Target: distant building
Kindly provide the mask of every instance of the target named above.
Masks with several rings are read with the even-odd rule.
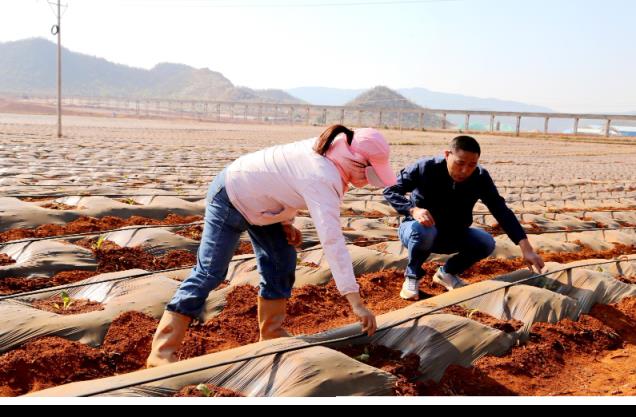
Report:
[[[636,126],[620,126],[612,125],[610,131],[610,136],[636,137]],[[578,135],[602,136],[606,136],[606,127],[599,125],[592,125],[584,127],[578,129]],[[567,129],[562,133],[569,134],[573,134],[575,130],[571,129]]]
[[[612,126],[612,130],[617,131],[620,136],[635,137],[636,137],[636,126]]]

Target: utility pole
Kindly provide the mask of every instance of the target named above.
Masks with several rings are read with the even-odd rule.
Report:
[[[57,25],[58,47],[57,54],[57,79],[58,101],[57,111],[58,119],[58,124],[57,137],[61,139],[63,135],[62,132],[62,57],[61,34],[61,0],[57,0],[57,16],[58,20]]]
[[[57,59],[57,132],[57,138],[63,138],[62,127],[62,55],[61,32],[62,9],[61,0],[56,0],[56,3],[52,3],[48,0],[50,5],[54,7],[54,13],[57,19],[57,24],[52,27],[52,34],[58,38]]]

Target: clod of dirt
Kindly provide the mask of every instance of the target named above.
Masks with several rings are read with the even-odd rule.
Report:
[[[16,261],[5,254],[0,254],[0,267],[11,265],[16,263]]]
[[[231,390],[215,386],[208,384],[203,384],[198,386],[189,386],[185,387],[173,396],[175,397],[188,398],[186,397],[197,398],[203,398],[207,397],[212,398],[241,398],[245,396],[235,392]]]
[[[42,208],[62,211],[75,210],[79,208],[77,206],[73,206],[60,203],[52,202],[54,203],[50,203],[39,206]]]
[[[195,225],[193,226],[188,226],[174,233],[178,235],[193,240],[197,241],[201,241],[202,237],[203,230],[203,226],[199,225]]]

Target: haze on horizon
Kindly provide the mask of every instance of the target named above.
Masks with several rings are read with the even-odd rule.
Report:
[[[636,36],[636,3],[632,0],[427,0],[419,1],[389,0],[64,0],[69,6],[63,21],[63,43],[66,48],[126,65],[149,69],[161,62],[174,62],[221,72],[236,84],[256,88],[291,88],[305,86],[320,86],[336,88],[370,88],[379,84],[392,88],[421,87],[443,92],[518,101],[573,112],[636,112],[636,58],[632,44]],[[36,37],[53,38],[49,31],[55,20],[46,0],[3,0],[0,4],[0,42]]]

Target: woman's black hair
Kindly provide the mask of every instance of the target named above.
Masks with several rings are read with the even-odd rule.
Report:
[[[346,135],[349,145],[351,145],[354,137],[354,132],[346,127],[342,125],[333,125],[323,132],[319,139],[314,147],[314,151],[320,155],[325,156],[330,148],[333,142],[339,135],[344,133]]]

